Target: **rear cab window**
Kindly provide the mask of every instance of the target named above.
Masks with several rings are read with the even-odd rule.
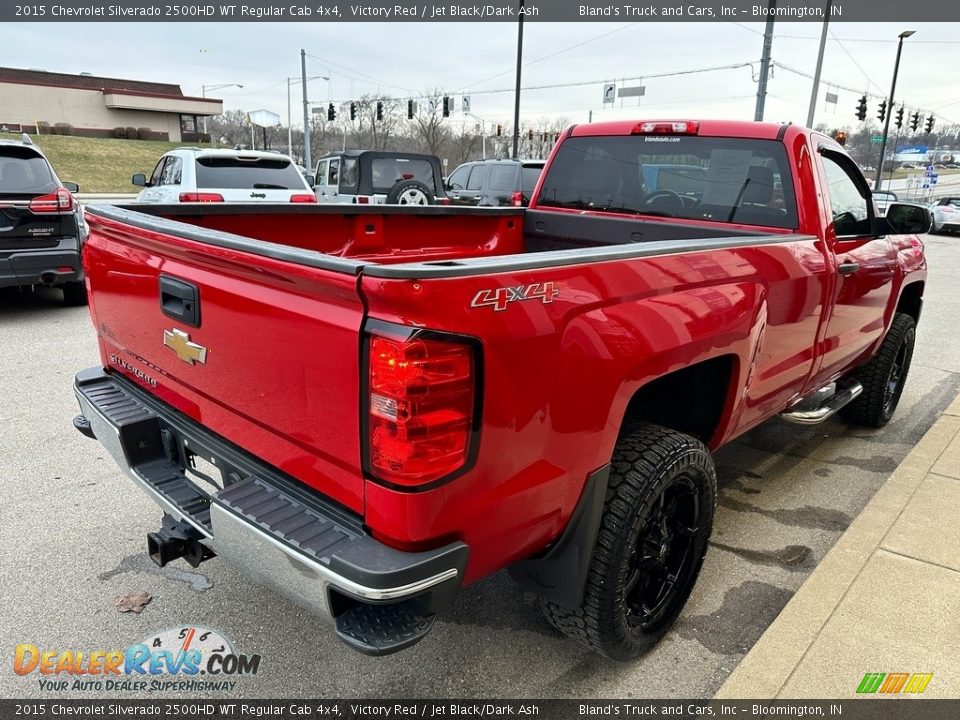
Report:
[[[509,192],[515,190],[517,169],[515,165],[511,164],[505,165],[496,165],[492,166],[490,172],[489,187],[490,191],[497,192]]]
[[[17,196],[30,197],[53,192],[57,189],[58,183],[46,159],[35,151],[27,147],[9,146],[11,147],[0,147],[0,195],[8,199]]]
[[[795,229],[798,223],[795,193],[785,148],[779,141],[699,136],[631,135],[568,138],[560,147],[544,180],[537,202],[538,206],[579,209]]]
[[[198,157],[196,163],[197,187],[205,189],[301,189],[305,187],[305,181],[296,167],[286,158],[262,158],[248,159],[241,157]]]

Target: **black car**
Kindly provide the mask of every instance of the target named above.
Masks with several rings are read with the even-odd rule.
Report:
[[[79,251],[87,233],[82,213],[71,193],[79,191],[75,183],[61,182],[44,154],[24,135],[21,141],[0,140],[0,287],[28,287],[36,285],[58,286],[62,289],[65,305],[81,305],[86,303],[86,293]]]
[[[445,187],[451,204],[473,206],[494,206],[527,205],[545,162],[541,160],[484,160],[464,163],[455,169],[447,179]]]

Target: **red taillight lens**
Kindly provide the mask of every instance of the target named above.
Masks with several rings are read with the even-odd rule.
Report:
[[[179,202],[223,202],[224,200],[223,196],[217,193],[209,193],[188,192],[179,194]]]
[[[514,192],[511,197],[511,206],[517,207],[521,207],[525,205],[526,200],[522,192]]]
[[[367,458],[369,472],[380,479],[400,486],[419,486],[441,479],[463,468],[470,454],[476,405],[477,363],[472,344],[437,338],[437,334],[423,332],[404,340],[374,335],[369,338],[368,415]]]
[[[295,194],[290,197],[290,203],[316,203],[317,199],[315,194],[310,193],[308,194]]]
[[[72,211],[74,206],[74,200],[72,194],[64,188],[59,188],[53,193],[37,197],[31,200],[29,206],[30,210],[35,213],[59,213]]]
[[[670,135],[685,134],[694,135],[698,133],[699,129],[699,121],[653,121],[651,122],[641,122],[636,125],[632,131],[633,135],[648,134],[666,134]]]
[[[446,206],[452,205],[451,199],[446,197],[437,197],[436,200],[437,205]]]
[[[370,202],[370,197],[361,195],[356,197],[356,202],[359,204],[369,204]]]

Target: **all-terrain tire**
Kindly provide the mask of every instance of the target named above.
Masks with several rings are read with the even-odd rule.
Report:
[[[702,566],[712,528],[716,494],[716,475],[713,460],[705,445],[693,437],[655,425],[638,423],[624,429],[614,450],[605,505],[581,604],[577,609],[564,608],[546,600],[540,603],[551,625],[607,657],[618,660],[633,660],[653,646],[668,630],[684,606]],[[656,585],[666,586],[666,562],[662,568],[652,564],[666,552],[676,569],[674,583],[660,606],[646,608],[641,598],[654,598]],[[668,503],[673,503],[675,526],[663,522]],[[677,531],[673,542],[661,530],[667,526]],[[664,542],[671,547],[664,551]]]
[[[64,306],[81,306],[87,304],[87,293],[84,281],[71,281],[63,283],[61,287],[63,294]]]
[[[879,350],[868,362],[853,373],[853,377],[862,384],[863,390],[860,396],[840,410],[841,417],[851,423],[878,428],[888,424],[899,402],[909,370],[915,342],[916,328],[913,318],[907,314],[897,313]]]

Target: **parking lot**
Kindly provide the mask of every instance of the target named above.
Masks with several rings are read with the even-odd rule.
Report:
[[[911,375],[895,418],[883,431],[856,430],[835,419],[808,429],[773,420],[717,453],[720,496],[712,546],[697,587],[680,620],[663,642],[639,662],[625,665],[605,660],[555,632],[541,616],[537,604],[502,572],[468,588],[422,643],[399,655],[371,659],[345,648],[321,621],[214,560],[194,570],[181,561],[160,570],[145,554],[145,534],[157,528],[161,511],[122,475],[100,444],[84,438],[70,427],[76,408],[71,387],[74,372],[99,363],[95,337],[86,308],[63,308],[58,291],[0,292],[0,370],[4,402],[0,407],[2,486],[0,589],[6,609],[0,620],[0,654],[7,669],[18,642],[56,650],[121,649],[167,628],[192,625],[219,630],[241,652],[263,656],[258,675],[238,678],[230,697],[665,697],[705,697],[716,690],[835,541],[960,388],[960,337],[955,329],[960,310],[960,238],[929,235],[926,241],[930,272]],[[0,672],[0,692],[7,697],[44,697],[35,674],[27,678]],[[154,597],[140,615],[116,611],[114,596],[139,591]]]

